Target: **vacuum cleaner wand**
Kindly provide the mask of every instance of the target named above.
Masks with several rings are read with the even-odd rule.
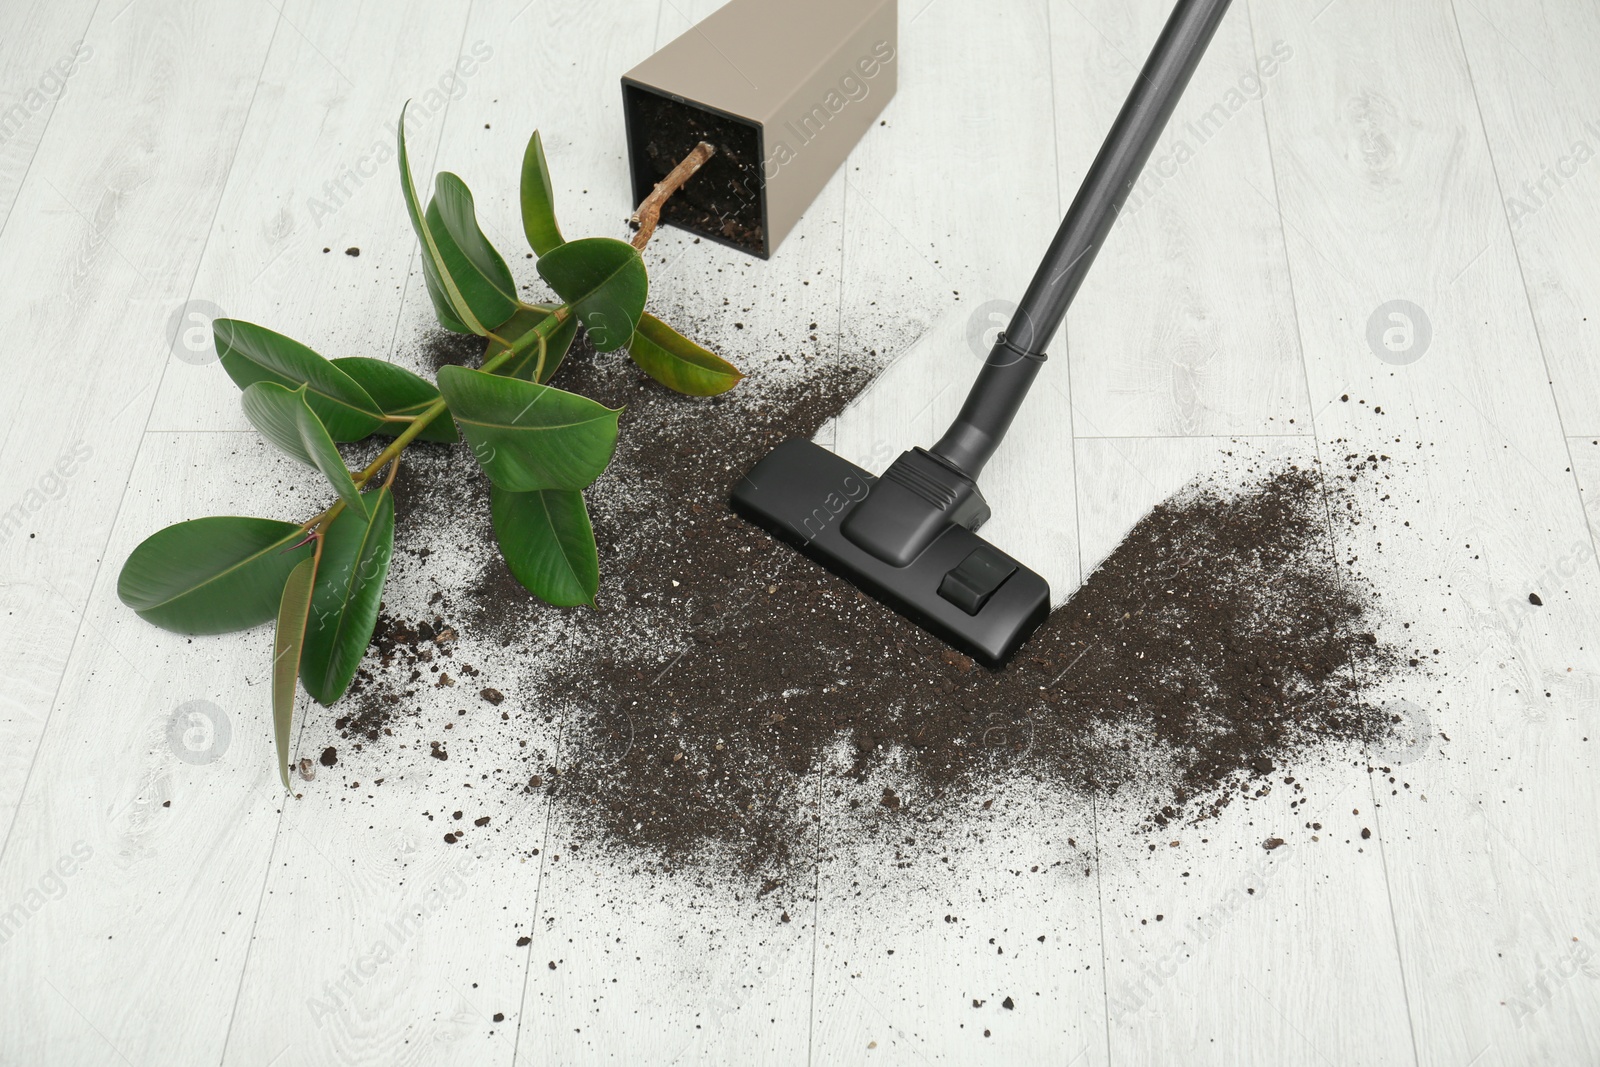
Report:
[[[954,423],[932,448],[904,452],[879,478],[807,441],[787,440],[753,467],[731,494],[734,509],[952,644],[991,666],[1000,667],[1049,613],[1050,594],[1045,580],[973,533],[991,514],[975,482],[1003,438],[1046,357],[1043,349],[1059,326],[1228,7],[1230,0],[1179,0],[1005,332],[998,337]]]

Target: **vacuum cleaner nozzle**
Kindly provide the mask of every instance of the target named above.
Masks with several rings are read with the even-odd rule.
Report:
[[[991,667],[1000,667],[1049,614],[1050,592],[1046,580],[948,517],[953,514],[974,524],[989,513],[976,491],[960,509],[941,509],[888,471],[882,480],[810,441],[788,439],[758,462],[732,491],[732,505],[737,512],[962,651]],[[853,521],[871,519],[874,511],[886,517],[911,515],[903,526],[886,531],[882,544],[921,545],[903,565],[897,565],[857,542],[850,534],[870,540],[880,527]],[[920,450],[902,456],[900,462],[939,463],[937,459]],[[888,506],[867,510],[868,500]],[[918,487],[935,496],[932,485]]]
[[[735,510],[947,641],[989,665],[999,667],[1049,614],[1050,592],[1045,580],[973,533],[990,514],[975,482],[1005,435],[1045,359],[1044,347],[1055,333],[1227,9],[1231,0],[1179,0],[1004,334],[999,337],[955,421],[933,448],[906,451],[878,478],[809,441],[788,440],[755,465],[731,495]]]

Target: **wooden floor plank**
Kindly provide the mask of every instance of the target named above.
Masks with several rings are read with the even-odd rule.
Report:
[[[1317,462],[1262,101],[1298,75],[1298,45],[1289,39],[1254,38],[1246,11],[1226,17],[1069,316],[1084,570],[1089,574],[1151,508],[1199,477],[1244,478],[1247,463]],[[1300,782],[1254,804],[1231,806],[1215,819],[1138,832],[1146,812],[1111,802],[1099,810],[1108,1031],[1112,1061],[1146,1062],[1172,1056],[1232,1063],[1397,1062],[1409,1054],[1409,1038],[1381,859],[1349,826],[1326,842],[1308,828],[1313,821],[1344,827],[1337,812],[1370,808],[1371,788],[1358,769],[1338,764],[1284,772]],[[1169,13],[1170,4],[1057,5],[1055,42],[1059,109],[1064,191],[1075,187]],[[1314,973],[1296,966],[1312,925],[1339,932]],[[1329,984],[1352,991],[1360,1024],[1321,1008]],[[1272,436],[1223,438],[1208,435],[1241,428]],[[1270,854],[1261,844],[1271,836],[1289,843]],[[1316,798],[1309,818],[1296,803],[1303,795]]]
[[[308,1062],[440,1062],[449,1053],[468,1062],[510,1062],[515,1031],[492,1020],[520,996],[524,960],[509,926],[481,918],[502,915],[508,885],[537,884],[518,842],[543,835],[543,805],[531,801],[511,815],[497,808],[495,826],[470,848],[443,844],[448,811],[461,803],[438,800],[459,780],[462,764],[435,763],[406,736],[391,742],[402,756],[375,773],[332,725],[340,709],[324,710],[301,696],[300,748],[312,758],[331,745],[344,753],[344,763],[297,787],[304,798],[287,806],[230,1029],[225,1062],[258,1063],[279,1055]],[[403,306],[416,244],[400,195],[392,141],[401,103],[412,97],[407,131],[419,182],[428,182],[449,109],[487,106],[484,73],[504,57],[488,39],[467,37],[467,7],[418,4],[405,11],[323,5],[285,12],[299,29],[275,49],[263,81],[280,87],[241,147],[241,181],[231,184],[223,212],[230,252],[207,260],[199,277],[229,312],[302,339],[327,354],[388,356],[398,334],[403,354],[412,359],[432,309]],[[170,370],[158,415],[187,430],[233,425],[238,418],[237,391],[214,363],[188,364],[180,358]],[[426,594],[414,601],[400,562],[386,597],[391,611],[408,618],[427,611]],[[502,161],[500,182],[515,186],[516,162]],[[304,953],[306,930],[317,930],[318,953]]]
[[[1410,1058],[1410,1040],[1381,856],[1359,833],[1372,819],[1372,792],[1359,751],[1341,759],[1290,766],[1266,779],[1272,795],[1233,804],[1211,819],[1149,828],[1139,801],[1103,804],[1099,812],[1107,994],[1112,1062],[1152,1062],[1165,1058],[1235,1064],[1403,1062]],[[1242,485],[1256,472],[1288,463],[1315,464],[1316,444],[1303,438],[1088,440],[1078,441],[1086,570],[1113,552],[1134,522],[1197,478]],[[1342,990],[1343,1007],[1329,1010],[1329,990]],[[1315,943],[1316,967],[1303,966],[1309,945]],[[1262,843],[1275,836],[1285,843],[1269,852]],[[1240,315],[1261,313],[1241,305]]]
[[[1068,332],[1078,437],[1290,433],[1309,434],[1289,284],[1259,100],[1295,69],[1295,46],[1284,40],[1253,42],[1244,17],[1226,17],[1128,200],[1069,317]],[[1166,0],[1057,2],[1051,8],[1056,70],[1056,124],[1063,198],[1074,195],[1171,9]]]
[[[845,345],[864,334],[895,362],[838,420],[834,431],[840,454],[878,473],[906,448],[931,445],[955,418],[998,330],[1004,326],[1061,218],[1052,135],[1048,18],[1042,8],[998,11],[945,0],[902,7],[898,96],[883,120],[862,142],[846,175],[847,244],[842,268],[847,299],[841,325]],[[1044,575],[1058,603],[1078,585],[1070,458],[1072,425],[1065,358],[1046,366],[1004,443],[983,473],[982,490],[994,512],[982,535]],[[987,69],[981,93],[948,72]]]
[[[239,152],[240,165],[217,212],[217,227],[185,307],[171,309],[182,321],[151,420],[152,430],[248,430],[237,389],[218,364],[210,335],[210,320],[219,315],[247,320],[290,336],[326,356],[388,357],[398,336],[412,337],[428,322],[417,309],[401,324],[401,310],[416,243],[397,184],[396,127],[408,99],[408,149],[420,182],[429,180],[447,107],[487,107],[480,76],[492,63],[507,63],[506,46],[482,39],[462,41],[467,6],[411,1],[385,9],[307,2],[289,4],[284,17],[292,20],[263,75],[263,91]]]
[[[1568,446],[1573,458],[1573,467],[1582,495],[1585,513],[1592,529],[1600,524],[1600,437],[1568,438]],[[1564,569],[1575,572],[1578,564],[1574,562]],[[1558,573],[1558,577],[1569,577]]]
[[[220,312],[260,321],[332,355],[385,355],[420,367],[431,315],[387,153],[402,98],[427,106],[411,137],[415,170],[460,172],[519,279],[537,286],[517,222],[515,174],[528,131],[542,126],[566,232],[622,235],[628,206],[617,75],[717,6],[717,0],[369,5],[73,1],[0,10],[0,332],[45,358],[13,359],[0,414],[4,685],[0,687],[0,1060],[7,1063],[1034,1062],[1544,1064],[1600,1061],[1600,984],[1589,978],[1597,784],[1593,709],[1600,694],[1600,427],[1594,306],[1599,15],[1558,0],[1301,0],[1236,5],[1094,271],[1015,430],[983,479],[995,516],[984,535],[1039,568],[1064,600],[1142,515],[1189,480],[1242,462],[1385,451],[1396,474],[1366,500],[1369,523],[1338,546],[1388,609],[1385,637],[1424,650],[1425,673],[1368,695],[1414,706],[1425,728],[1414,748],[1295,771],[1303,794],[1268,797],[1148,846],[1127,813],[997,779],[992,806],[943,831],[863,840],[818,771],[819,870],[762,898],[701,886],[691,873],[641,875],[585,848],[536,793],[455,845],[442,838],[473,774],[526,763],[520,739],[561,759],[560,720],[503,738],[485,729],[470,762],[421,760],[409,736],[366,763],[302,697],[302,755],[339,745],[341,761],[281,800],[264,716],[266,631],[189,641],[142,623],[116,600],[115,571],[137,540],[171,520],[224,511],[304,515],[313,482],[247,430],[221,369],[170,335]],[[665,227],[651,244],[652,306],[736,362],[894,360],[867,394],[818,436],[872,471],[943,431],[1046,244],[1165,14],[1166,0],[1078,0],[1002,10],[970,0],[914,0],[901,10],[900,95],[771,261],[760,262]],[[389,594],[403,613],[426,584],[402,579]],[[57,61],[77,56],[63,89],[44,82]]]
[[[1050,32],[1045,9],[938,0],[902,6],[898,96],[858,149],[847,172],[842,344],[873,347],[896,361],[836,422],[839,453],[877,472],[908,446],[932,444],[953,417],[1061,218],[1051,105]],[[1091,813],[1086,804],[1045,800],[1036,810],[1022,788],[999,796],[982,830],[904,847],[910,867],[851,842],[845,823],[827,812],[845,802],[825,789],[812,1062],[855,1062],[869,1056],[889,1062],[1105,1062],[1096,884],[1084,871],[1093,853]],[[1071,594],[1079,579],[1067,362],[1060,344],[981,484],[994,513],[982,534],[1046,576],[1058,601]],[[949,76],[953,70],[984,71],[975,82]]]
[[[810,1021],[815,930],[813,871],[805,866],[758,898],[758,885],[712,868],[706,878],[693,869],[646,873],[621,856],[578,846],[579,829],[558,817],[551,822],[550,852],[535,918],[526,993],[520,1019],[519,1062],[588,1064],[650,1059],[665,1063],[803,1063]],[[838,175],[813,202],[772,260],[763,261],[668,226],[658,230],[645,255],[651,271],[650,308],[748,372],[820,368],[841,357],[834,334],[841,300],[838,274],[844,186]],[[615,54],[587,80],[596,96],[579,123],[556,114],[544,121],[553,174],[563,187],[558,203],[565,232],[619,235],[629,195],[623,156],[594,152],[594,130],[609,131],[612,144],[621,145],[620,93],[614,76],[721,6],[718,0],[676,0],[663,5],[653,36],[616,38],[638,47],[636,55]],[[701,669],[692,647],[672,670]],[[665,712],[641,701],[641,714]],[[803,856],[815,850],[809,840],[796,849]],[[704,622],[686,617],[689,630]],[[566,203],[576,204],[570,225]]]
[[[1593,238],[1594,204],[1600,197],[1600,166],[1593,165],[1600,148],[1600,69],[1593,60],[1600,43],[1600,8],[1551,0],[1461,0],[1453,5],[1504,206],[1566,433],[1600,433],[1600,247]]]
[[[21,357],[8,362],[9,386],[0,402],[5,424],[0,439],[7,461],[0,475],[0,500],[6,501],[0,546],[9,603],[0,628],[8,653],[0,739],[0,825],[10,826],[74,641],[85,641],[81,611],[104,568],[106,542],[136,453],[166,353],[166,315],[186,298],[255,90],[277,16],[272,12],[158,1],[122,12],[104,11],[86,36],[96,61],[82,65],[52,115],[51,134],[21,191],[0,242],[0,283],[7,293],[0,324]],[[65,353],[78,372],[68,373],[51,353]],[[116,113],[103,107],[108,98],[126,102]],[[198,42],[209,42],[200,62],[192,53]]]
[[[993,795],[975,801],[962,826],[942,833],[914,821],[919,795],[890,776],[851,786],[863,807],[892,782],[906,812],[904,835],[884,833],[863,843],[855,835],[861,816],[851,813],[849,830],[828,811],[843,808],[849,798],[825,790],[813,1057],[814,1063],[853,1062],[870,1056],[891,1063],[1106,1063],[1105,1022],[1093,817],[1087,802],[1049,795],[1020,781],[996,780]]]
[[[1583,873],[1600,844],[1587,813],[1597,802],[1591,711],[1597,663],[1592,636],[1600,619],[1600,578],[1593,565],[1545,579],[1589,540],[1535,330],[1451,7],[1439,1],[1396,7],[1350,0],[1332,6],[1251,4],[1257,39],[1304,40],[1304,64],[1265,100],[1318,434],[1325,447],[1394,451],[1409,491],[1384,503],[1372,489],[1370,528],[1352,535],[1339,552],[1409,614],[1406,638],[1434,663],[1428,684],[1371,696],[1408,698],[1434,730],[1427,757],[1380,769],[1379,839],[1389,879],[1416,1054],[1422,1064],[1586,1062],[1597,1057],[1597,987],[1592,982],[1560,982],[1536,1011],[1543,971],[1575,952],[1589,908]]]
[[[365,784],[342,799],[318,779],[311,802],[292,814],[296,832],[284,836],[243,987],[228,1061],[248,1065],[271,1055],[285,1017],[297,1019],[296,1056],[310,1062],[511,1063],[521,1040],[544,1040],[542,1019],[530,1032],[521,1007],[545,872],[547,799],[541,791],[522,797],[504,814],[500,769],[525,767],[536,748],[555,758],[558,722],[545,733],[480,728],[474,747],[436,764],[415,737],[440,737],[461,700],[419,698],[419,723],[374,747],[371,759],[352,751],[327,778]],[[474,189],[479,222],[523,282],[538,287],[518,220],[517,177],[526,140],[535,128],[543,128],[563,228],[569,235],[620,232],[627,192],[617,157],[595,150],[620,123],[614,94],[590,91],[609,72],[622,69],[649,52],[654,19],[626,33],[616,31],[634,8],[616,2],[575,9],[505,2],[474,4],[467,21],[450,30],[466,58],[488,53],[446,112],[431,117],[425,130],[438,151],[412,157],[419,187],[437,170],[455,171]],[[419,338],[438,332],[414,258],[398,317],[396,358],[416,362]],[[386,600],[398,618],[426,612],[433,577],[393,584]],[[347,747],[330,720],[335,712],[313,711],[300,746],[304,753]],[[301,934],[316,925],[332,950],[310,962],[304,958]],[[452,844],[444,836],[473,822],[451,818],[461,808],[492,821]],[[529,66],[506,41],[542,39],[540,63]],[[402,210],[394,219],[405,232],[384,256],[403,265],[398,248],[415,246]],[[390,107],[411,94],[421,103],[432,79],[409,88],[392,87]],[[402,206],[388,173],[368,194]],[[361,824],[381,832],[352,836],[347,821],[359,796]],[[360,968],[380,947],[385,960],[366,978]],[[397,771],[375,790],[366,779],[392,765]],[[463,633],[458,655],[470,659],[474,634]],[[407,937],[395,934],[398,917],[413,919]],[[480,811],[469,802],[475,791],[484,792]],[[446,70],[455,60],[444,55],[433,65]],[[357,980],[340,985],[351,966]]]
[[[83,629],[0,869],[0,898],[24,908],[9,911],[0,933],[0,987],[5,990],[6,1022],[0,1029],[0,1055],[7,1063],[219,1063],[284,801],[276,772],[266,701],[272,642],[270,628],[196,640],[165,632],[135,617],[115,596],[115,567],[106,567],[78,621]],[[287,514],[307,501],[308,480],[253,435],[152,435],[144,442],[107,554],[119,562],[145,535],[167,524],[206,514]],[[255,479],[216,478],[212,472],[244,463],[281,484],[278,507],[263,509]],[[55,866],[65,857],[76,860],[65,878]]]
[[[9,4],[0,13],[0,70],[5,72],[4,86],[0,86],[0,237],[31,165],[48,128],[55,106],[85,64],[94,62],[94,47],[84,36],[98,5],[96,0],[70,0],[66,2],[20,2]]]

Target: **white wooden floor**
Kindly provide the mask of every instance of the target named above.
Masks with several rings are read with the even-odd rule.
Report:
[[[543,128],[567,233],[615,233],[626,201],[617,76],[715,7],[715,0],[396,0],[386,4],[299,0],[10,0],[0,7],[0,440],[0,591],[0,1064],[778,1063],[1589,1064],[1600,1062],[1599,576],[1593,531],[1600,480],[1600,6],[1569,0],[1237,0],[1077,307],[985,490],[997,514],[987,533],[1070,591],[1148,507],[1235,448],[1306,455],[1384,448],[1406,462],[1392,505],[1342,547],[1390,596],[1397,634],[1440,652],[1441,677],[1392,694],[1426,709],[1430,739],[1387,759],[1398,781],[1351,766],[1308,769],[1304,806],[1286,789],[1162,848],[1065,801],[1049,835],[1000,817],[944,881],[882,881],[891,909],[865,900],[862,858],[823,846],[813,897],[789,925],[672,878],[632,883],[597,865],[520,863],[546,812],[468,854],[422,825],[427,775],[360,808],[318,791],[285,805],[270,763],[261,633],[186,642],[143,624],[116,602],[115,575],[132,544],[167,521],[262,505],[249,475],[276,469],[243,423],[232,386],[169,339],[188,302],[265,323],[331,354],[384,354],[431,318],[389,164],[370,169],[405,97],[421,98],[467,55],[477,63],[411,142],[417,170],[456,169],[474,185],[491,237],[519,248],[512,184],[525,136]],[[904,355],[828,433],[845,454],[876,467],[952,415],[977,364],[967,337],[1022,288],[1165,17],[1166,0],[903,0],[899,96],[774,259],[762,265],[664,231],[660,248],[722,266],[723,291],[683,290],[668,299],[709,319],[727,295],[749,329],[708,337],[737,360],[804,307],[842,323],[835,341]],[[214,763],[184,763],[166,737],[175,709],[195,699],[223,708],[232,743]],[[1408,352],[1372,347],[1398,300],[1416,329]],[[670,294],[682,257],[654,271],[653,291]]]

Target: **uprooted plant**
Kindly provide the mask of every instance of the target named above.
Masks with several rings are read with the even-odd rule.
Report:
[[[490,482],[494,534],[509,570],[528,590],[555,606],[594,605],[599,581],[597,550],[582,492],[607,468],[615,448],[621,411],[547,384],[570,350],[579,327],[598,352],[623,348],[650,377],[681,393],[704,396],[726,392],[742,377],[737,370],[646,312],[647,274],[640,252],[649,239],[662,201],[713,152],[708,144],[698,147],[640,206],[633,243],[602,237],[566,241],[558,228],[540,134],[532,134],[521,165],[521,220],[540,275],[559,302],[524,304],[508,266],[478,226],[473,196],[459,176],[441,172],[425,212],[417,197],[408,163],[403,110],[396,144],[402,192],[421,247],[424,277],[440,326],[487,342],[479,368],[441,367],[435,384],[386,360],[357,356],[327,359],[292,339],[248,322],[218,318],[213,335],[222,366],[242,392],[243,409],[251,424],[279,450],[322,473],[338,499],[305,522],[231,516],[200,518],[169,526],[144,540],[126,560],[117,583],[120,599],[149,622],[183,635],[231,632],[276,619],[272,696],[279,773],[286,789],[297,678],[314,700],[329,707],[344,695],[371,640],[394,541],[393,485],[405,449],[416,441],[467,442]],[[363,470],[351,471],[336,446],[378,435],[394,438]]]

